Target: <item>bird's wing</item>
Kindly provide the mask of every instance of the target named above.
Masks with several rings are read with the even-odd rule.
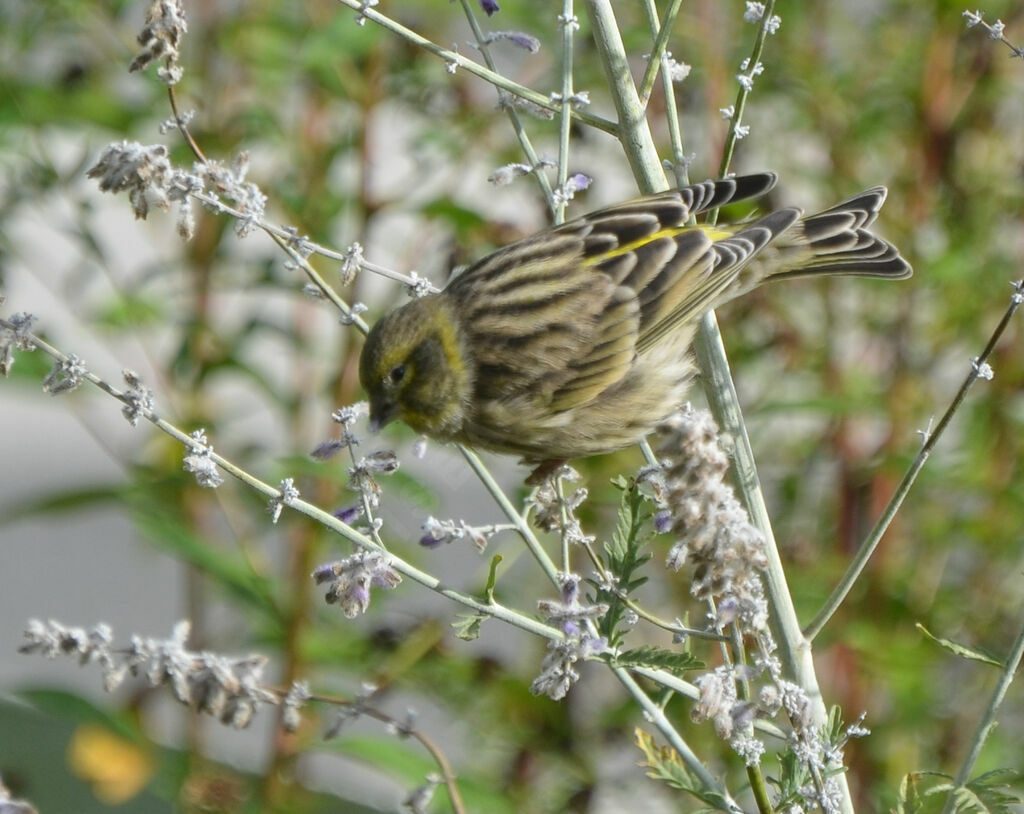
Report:
[[[776,183],[772,173],[702,183],[606,208],[501,249],[455,277],[446,290],[456,299],[462,328],[470,334],[478,368],[477,395],[483,398],[519,397],[526,386],[553,410],[567,410],[591,400],[626,375],[637,355],[680,324],[712,306],[743,264],[779,231],[756,223],[735,234],[686,225],[691,216],[729,202],[762,195]],[[777,227],[784,228],[799,216],[795,210],[782,210]]]
[[[705,225],[687,226],[689,216],[724,204],[764,193],[776,182],[773,173],[700,183],[680,190],[623,204],[582,218],[590,230],[585,239],[585,266],[610,276],[614,282],[632,291],[640,307],[636,351],[643,352],[681,325],[717,305],[737,284],[748,262],[771,241],[795,223],[801,213],[795,209],[782,209],[733,233]]]

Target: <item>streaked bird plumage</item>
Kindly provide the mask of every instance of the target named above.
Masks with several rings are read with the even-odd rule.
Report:
[[[371,420],[378,426],[397,419],[432,437],[519,455],[532,462],[569,459],[616,450],[636,442],[681,405],[694,370],[689,351],[699,316],[769,280],[829,273],[902,279],[913,273],[895,247],[868,231],[886,198],[886,188],[874,187],[808,218],[795,208],[778,209],[755,221],[734,226],[687,225],[690,218],[722,205],[763,195],[777,183],[775,173],[763,173],[701,183],[609,207],[501,248],[455,276],[442,292],[419,298],[383,316],[370,331],[360,359],[360,379],[370,398]]]

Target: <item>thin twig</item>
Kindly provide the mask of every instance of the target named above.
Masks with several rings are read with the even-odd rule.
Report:
[[[719,177],[725,177],[731,165],[736,143],[740,137],[738,131],[742,124],[742,117],[752,85],[751,83],[740,83],[727,135],[719,168]],[[760,60],[774,14],[775,0],[769,0],[764,5],[760,22],[751,55],[747,62],[747,73],[750,78],[754,75]],[[715,223],[717,219],[717,209],[709,215],[709,223]]]
[[[943,809],[943,814],[952,814],[956,808],[956,800],[955,791],[963,787],[968,783],[985,742],[995,725],[996,714],[1014,678],[1024,656],[1024,625],[1019,630],[1016,638],[1004,663],[1000,679],[977,726],[968,751],[954,779],[955,788],[950,791]]]
[[[507,115],[526,158],[541,189],[553,217],[557,218],[558,212],[550,182],[542,170],[540,159],[523,125],[521,117],[513,107],[509,106],[505,108]],[[472,30],[477,41],[477,45],[488,69],[497,73],[495,64],[491,55],[488,45],[471,6],[469,0],[461,0],[463,9]]]
[[[442,581],[406,562],[392,553],[382,549],[371,539],[322,509],[300,498],[295,498],[287,502],[286,506],[308,517],[335,532],[361,549],[380,553],[387,557],[388,564],[401,574],[437,593],[475,611],[510,623],[517,627],[548,639],[564,639],[564,633],[539,621],[497,603],[484,602],[449,588]],[[218,453],[212,451],[209,457],[220,469],[268,498],[280,500],[281,489],[258,478]],[[142,410],[139,415],[188,449],[195,448],[196,442],[192,437],[173,424],[158,416],[154,411]],[[85,372],[83,379],[124,404],[135,407],[124,393],[93,373]],[[36,348],[56,360],[66,362],[70,359],[62,352],[33,333],[28,332],[23,335]],[[0,318],[0,328],[14,330],[15,326],[6,320]]]
[[[934,429],[926,432],[921,448],[897,487],[892,497],[873,528],[859,548],[843,576],[822,607],[805,629],[804,635],[809,641],[815,638],[845,599],[880,542],[933,449],[960,407],[973,383],[989,370],[986,363],[1009,323],[1014,313],[1024,300],[1024,280],[1014,282],[1014,292],[1009,306],[993,332],[980,356],[973,360],[969,371],[950,404]]]
[[[451,803],[454,814],[466,814],[467,810],[456,782],[456,776],[452,766],[442,748],[422,730],[407,725],[381,710],[334,696],[319,694],[312,694],[308,696],[309,701],[345,707],[357,707],[360,714],[389,725],[402,735],[415,739],[428,751],[438,766]],[[283,698],[287,693],[276,688],[271,690]]]
[[[559,587],[558,569],[538,540],[533,530],[522,515],[514,506],[476,453],[467,447],[459,444],[458,449],[516,529],[539,564],[553,585]]]
[[[559,106],[548,97],[538,92],[525,87],[490,69],[454,51],[441,47],[417,33],[373,9],[365,6],[358,0],[336,0],[359,12],[362,16],[412,43],[486,81],[544,109],[557,113]],[[617,125],[607,119],[577,110],[573,110],[572,116],[580,122],[613,135],[617,135]]]
[[[659,69],[664,73],[666,67],[664,58],[666,51],[667,45],[673,29],[674,23],[682,4],[682,0],[672,0],[660,24],[660,30],[656,24],[653,26],[656,37],[655,43],[649,58],[647,67],[638,91],[641,103],[646,109]],[[657,12],[652,0],[646,0],[645,5],[649,15]]]
[[[612,671],[637,702],[651,722],[662,732],[688,768],[700,781],[705,787],[722,795],[731,814],[743,814],[743,809],[734,801],[725,787],[707,769],[667,718],[659,705],[655,703],[624,668],[614,666]]]
[[[629,63],[610,0],[587,0],[594,35],[618,115],[617,134],[641,191],[648,194],[665,190],[668,185],[636,88],[631,76]]]
[[[197,159],[204,164],[208,164],[208,160],[193,137],[184,120],[181,116],[178,109],[174,85],[167,86],[169,101],[175,121],[175,125],[182,136]]]
[[[562,77],[557,184],[558,190],[565,190],[567,184],[572,116],[574,35],[577,26],[573,0],[563,0],[563,9],[560,18],[562,33]],[[556,224],[562,223],[565,218],[566,198],[561,194],[556,201],[554,215]]]

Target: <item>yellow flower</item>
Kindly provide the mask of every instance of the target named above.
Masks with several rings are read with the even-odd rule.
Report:
[[[108,805],[119,805],[133,798],[147,785],[155,770],[154,762],[150,755],[136,744],[99,725],[85,724],[75,730],[68,748],[68,761],[74,774],[90,784],[97,799]]]
[[[736,226],[687,226],[690,217],[731,202],[763,195],[776,184],[776,174],[764,173],[699,184],[609,207],[504,247],[456,275],[442,292],[421,297],[383,316],[369,332],[360,360],[360,378],[370,400],[371,424],[378,427],[397,419],[434,438],[523,456],[529,462],[550,462],[608,452],[637,442],[681,405],[695,368],[688,350],[701,315],[769,280],[787,277],[838,274],[904,279],[913,272],[894,246],[867,231],[885,200],[886,188],[877,186],[808,218],[797,208],[777,209],[759,220]]]

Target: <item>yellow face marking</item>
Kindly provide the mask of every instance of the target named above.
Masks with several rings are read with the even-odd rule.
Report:
[[[466,377],[465,361],[462,355],[456,327],[453,319],[449,318],[436,319],[438,334],[444,351],[445,359],[458,380],[464,381]]]
[[[709,225],[698,224],[664,228],[642,238],[630,242],[588,260],[584,265],[588,267],[631,252],[661,238],[672,237],[687,232],[697,230],[704,232],[713,242],[731,237],[734,233],[723,228],[713,227]]]

